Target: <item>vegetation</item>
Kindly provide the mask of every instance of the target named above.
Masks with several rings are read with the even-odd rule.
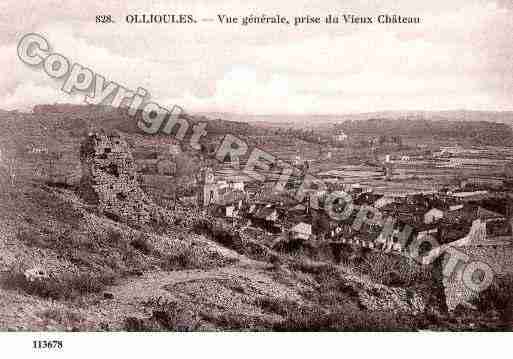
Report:
[[[5,288],[10,289],[20,289],[31,295],[58,300],[70,300],[75,299],[87,294],[101,292],[106,286],[114,284],[117,277],[114,273],[108,273],[106,272],[96,275],[90,273],[70,274],[57,277],[42,278],[30,279],[26,277],[24,273],[16,269],[15,267],[5,275],[2,281]]]

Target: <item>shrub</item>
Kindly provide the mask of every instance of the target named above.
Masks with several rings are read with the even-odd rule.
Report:
[[[177,254],[169,255],[164,256],[160,261],[160,267],[164,270],[168,271],[181,270],[191,268],[190,264],[191,260],[186,252],[182,252]]]
[[[68,309],[60,308],[50,308],[38,313],[39,317],[46,320],[52,320],[68,328],[75,328],[82,323],[84,319],[79,312]]]
[[[291,313],[299,310],[300,306],[297,302],[290,300],[277,297],[260,297],[256,299],[256,304],[265,311],[277,314],[284,317],[289,316]]]
[[[122,242],[123,236],[121,232],[117,230],[112,230],[108,232],[108,237],[111,243],[112,242],[114,244],[120,244],[118,243]]]
[[[409,260],[389,254],[377,252],[373,252],[362,263],[359,268],[361,272],[368,275],[375,281],[386,285],[399,287],[412,286],[428,283],[432,279],[430,266],[423,265],[419,264],[412,260]]]
[[[46,241],[44,236],[32,230],[27,230],[19,229],[17,234],[17,238],[20,242],[25,244],[26,245],[31,247],[46,248],[48,247],[48,243]]]
[[[329,276],[338,274],[338,271],[334,265],[323,263],[311,262],[301,259],[297,261],[290,264],[290,268],[293,270],[298,271],[305,273],[317,275],[324,275]]]
[[[272,257],[272,252],[264,245],[245,239],[237,232],[209,222],[204,220],[196,222],[193,228],[194,233],[203,234],[209,237],[214,241],[222,245],[223,246],[233,250],[252,259],[262,261],[270,261]]]
[[[155,331],[159,330],[172,331],[194,331],[198,329],[200,324],[198,314],[193,310],[186,308],[175,302],[169,301],[165,301],[164,303],[155,305],[153,309],[151,317],[140,319],[142,318],[129,317],[125,319],[125,330],[130,331]]]
[[[101,291],[108,285],[114,284],[116,277],[113,273],[106,272],[96,276],[88,273],[68,275],[56,278],[52,277],[46,277],[29,280],[22,271],[11,270],[3,277],[3,285],[8,289],[20,289],[31,295],[35,295],[44,298],[49,298],[59,300],[73,299],[89,293],[96,293]]]
[[[130,245],[144,254],[149,255],[156,254],[156,251],[154,247],[147,238],[143,235],[138,237],[130,242]]]
[[[215,325],[215,327],[221,330],[252,331],[263,331],[272,329],[274,323],[272,323],[258,315],[252,315],[241,313],[236,313],[228,311],[213,314],[208,312],[201,313],[202,317],[206,320]]]
[[[407,315],[399,315],[392,313],[377,312],[358,310],[348,310],[347,308],[327,313],[323,313],[320,309],[314,308],[302,308],[298,311],[294,312],[282,321],[275,325],[274,330],[279,331],[412,331],[419,327],[419,324],[415,317]]]
[[[499,312],[501,316],[501,320],[510,327],[513,323],[512,319],[513,317],[512,309],[513,305],[513,276],[504,276],[502,277],[496,277],[491,286],[481,293],[477,303],[478,306],[482,311],[495,310]]]

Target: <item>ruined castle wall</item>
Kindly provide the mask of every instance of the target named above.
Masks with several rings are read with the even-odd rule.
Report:
[[[127,143],[120,135],[114,134],[94,133],[81,145],[81,157],[83,165],[83,176],[82,181],[83,193],[88,193],[89,197],[93,192],[97,199],[98,208],[106,215],[117,220],[133,224],[148,224],[159,216],[156,206],[147,194],[143,191],[139,185],[137,174],[137,167]]]

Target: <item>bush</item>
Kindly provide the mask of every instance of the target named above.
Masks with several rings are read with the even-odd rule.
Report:
[[[119,244],[121,241],[122,243],[123,236],[121,232],[117,230],[112,230],[108,232],[108,237],[110,241],[114,244]]]
[[[402,287],[406,287],[429,283],[432,279],[431,270],[431,266],[421,265],[412,260],[408,260],[404,258],[385,253],[377,252],[373,252],[364,260],[359,269],[362,273],[366,274],[375,281],[389,286]]]
[[[297,312],[301,306],[297,302],[290,300],[284,299],[277,297],[260,297],[256,299],[256,304],[265,311],[277,314],[281,316],[285,317],[289,316],[291,312]]]
[[[323,263],[314,262],[310,262],[305,260],[299,260],[290,264],[290,268],[295,271],[298,271],[309,274],[329,276],[338,274],[338,270],[334,265]]]
[[[130,245],[144,254],[149,255],[156,254],[156,251],[154,247],[144,235],[142,235],[135,239],[130,242]]]
[[[148,318],[142,318],[129,317],[125,319],[125,330],[130,331],[156,331],[160,330],[169,331],[194,331],[198,329],[200,324],[198,314],[194,311],[184,307],[177,302],[167,301],[161,304],[158,300],[153,306],[152,315]]]
[[[203,234],[207,236],[212,240],[222,245],[223,246],[233,250],[242,255],[244,255],[252,259],[262,261],[270,261],[273,256],[271,250],[264,245],[245,239],[237,232],[209,222],[205,220],[197,221],[193,228],[193,232],[199,234]]]
[[[504,323],[510,326],[513,325],[513,315],[512,311],[513,305],[513,276],[506,276],[502,277],[496,277],[491,286],[481,293],[477,303],[478,306],[481,311],[485,311],[494,310],[500,313],[501,319]]]
[[[38,313],[39,317],[45,320],[52,320],[68,328],[76,328],[85,320],[78,312],[69,309],[59,308],[50,308]]]
[[[33,230],[27,230],[19,229],[17,235],[17,239],[22,243],[30,247],[46,248],[50,246],[47,242],[47,239],[41,234]]]
[[[302,307],[299,311],[291,313],[286,319],[274,325],[274,330],[279,331],[412,331],[419,327],[419,324],[415,317],[407,315],[398,315],[394,313],[375,312],[369,311],[346,309],[325,313],[316,308],[306,308]]]
[[[241,313],[236,313],[228,311],[223,312],[213,314],[209,312],[202,312],[201,314],[204,319],[215,325],[219,330],[248,331],[257,331],[272,330],[273,324],[260,316]]]
[[[143,271],[150,267],[147,258],[141,254],[151,252],[158,257],[157,253],[145,237],[137,238],[131,243],[124,238],[124,232],[116,229],[105,230],[93,229],[89,231],[66,230],[52,231],[48,230],[43,233],[28,229],[18,231],[18,238],[27,246],[42,248],[55,252],[57,256],[79,267],[85,272],[115,272],[121,275],[125,275],[137,271]]]
[[[177,254],[171,255],[166,255],[161,259],[160,264],[161,269],[168,271],[182,270],[192,268],[191,265],[192,260],[185,251]]]
[[[91,293],[96,293],[102,291],[107,285],[111,285],[115,283],[116,277],[113,273],[103,273],[99,275],[93,275],[88,273],[67,275],[58,278],[46,277],[29,280],[22,271],[11,270],[3,277],[3,286],[8,289],[20,289],[31,295],[35,295],[44,298],[49,298],[57,300],[66,300],[73,299]]]

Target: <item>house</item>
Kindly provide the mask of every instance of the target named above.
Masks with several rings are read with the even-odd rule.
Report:
[[[392,179],[393,175],[393,163],[388,161],[387,160],[384,164],[383,169],[384,175],[386,180],[388,181]]]
[[[379,199],[383,198],[383,195],[370,192],[365,192],[367,193],[362,193],[356,196],[356,197],[353,201],[353,205],[361,206],[364,205],[370,206],[374,205],[376,208],[375,204]]]
[[[246,193],[242,191],[238,190],[233,190],[228,187],[224,187],[218,190],[217,204],[226,205],[228,205],[240,202],[246,200]]]
[[[300,239],[307,240],[311,238],[312,236],[312,225],[304,222],[300,222],[294,226],[289,230],[290,236],[294,239]]]
[[[318,209],[323,207],[324,205],[325,200],[327,196],[327,191],[323,190],[307,190],[303,192],[305,192],[306,198],[307,209],[309,208]]]
[[[169,154],[172,155],[178,155],[182,153],[182,152],[181,148],[179,144],[170,144],[168,150]]]
[[[292,212],[300,212],[304,213],[306,210],[306,206],[302,204],[298,204],[294,206],[288,209],[290,210],[287,211]]]
[[[255,218],[257,218],[272,222],[276,222],[278,219],[278,211],[273,207],[269,205],[268,205],[256,211],[254,215]]]
[[[191,196],[183,196],[179,199],[182,204],[191,206],[195,206],[197,205],[198,197],[195,195]]]
[[[387,196],[383,196],[375,201],[373,205],[374,207],[378,208],[382,208],[395,202],[395,200],[393,197]]]
[[[488,177],[471,177],[461,181],[460,186],[463,189],[492,189],[496,190],[502,188],[504,185],[504,180],[500,178]]]
[[[453,204],[455,205],[450,205],[449,207],[449,211],[453,211],[457,210],[462,209],[464,205],[462,204]]]
[[[427,225],[418,229],[417,234],[417,238],[420,238],[429,236],[433,236],[437,235],[438,231],[438,227],[434,225]]]
[[[281,228],[277,224],[280,214],[278,210],[275,206],[268,204],[267,205],[261,204],[253,204],[248,208],[247,214],[253,224],[269,232],[276,233],[281,232]]]
[[[375,240],[374,242],[377,244],[381,244],[381,248],[385,251],[401,251],[402,249],[401,236],[399,228],[394,228],[392,232],[387,234],[381,232]]]
[[[157,167],[157,173],[160,175],[175,175],[176,171],[176,163],[170,160],[166,159],[163,159],[158,161],[156,165]]]
[[[418,205],[406,203],[395,203],[389,204],[381,208],[381,211],[385,217],[389,216],[395,218],[399,221],[403,223],[407,224],[415,228],[424,224],[424,215],[426,211],[424,207]]]
[[[428,224],[436,222],[440,220],[446,216],[451,216],[451,212],[463,214],[467,211],[464,210],[459,212],[458,211],[464,209],[464,204],[455,199],[451,197],[443,198],[438,197],[434,197],[425,203],[429,209],[424,215],[424,223]]]
[[[48,148],[44,147],[36,147],[34,146],[30,148],[29,152],[32,153],[38,153],[36,154],[45,153],[49,153],[49,152]]]
[[[474,243],[489,244],[493,242],[501,242],[506,238],[511,236],[512,230],[510,220],[502,215],[478,206],[467,206],[458,210],[447,212],[445,217],[439,222],[440,236],[441,243],[457,243],[461,242],[464,244]]]
[[[233,218],[238,217],[237,210],[236,212],[236,207],[234,205],[230,205],[225,207],[225,213],[226,217]]]
[[[468,237],[469,237],[469,243],[480,244],[484,244],[492,242],[501,242],[504,240],[511,242],[512,229],[510,221],[498,213],[479,207],[476,214],[476,218],[472,223]]]
[[[240,216],[240,210],[242,206],[242,202],[237,203],[239,204],[232,204],[224,207],[225,211],[224,212],[225,217],[230,218],[239,218]]]
[[[452,194],[452,197],[459,201],[464,202],[475,202],[483,200],[488,198],[490,196],[489,195],[488,191],[482,190],[481,191],[463,192],[456,192]]]
[[[338,142],[340,142],[344,141],[348,139],[348,135],[343,131],[342,130],[337,133],[337,134],[333,136],[333,139]]]
[[[230,183],[230,187],[234,190],[244,191],[244,182],[240,181],[238,182],[232,182]]]
[[[429,224],[435,222],[440,219],[443,218],[444,214],[444,211],[440,209],[436,208],[432,208],[424,214],[424,222],[425,224]]]

